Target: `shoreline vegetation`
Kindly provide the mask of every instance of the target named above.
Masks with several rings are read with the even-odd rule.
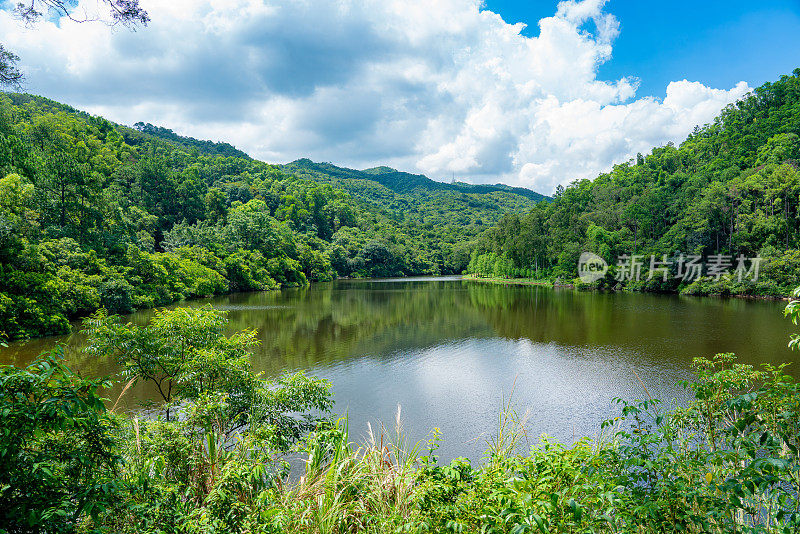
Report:
[[[680,145],[668,144],[619,164],[593,179],[576,180],[557,190],[551,202],[541,202],[523,216],[511,212],[475,240],[466,273],[496,278],[536,277],[569,281],[576,279],[578,262],[583,253],[593,253],[610,267],[605,277],[591,285],[601,290],[616,287],[617,260],[636,254],[645,259],[639,280],[627,281],[626,288],[650,292],[701,295],[788,296],[796,284],[800,266],[800,122],[800,68],[792,74],[763,85],[725,109],[709,124],[697,127]],[[732,275],[714,276],[708,267],[715,259],[732,273],[744,258],[745,268],[752,267],[752,258],[761,258],[758,282]],[[675,258],[704,257],[706,266],[699,280],[687,276]],[[654,276],[650,276],[648,259],[654,258]]]
[[[593,284],[598,290],[614,287],[615,259],[633,251],[658,258],[686,255],[764,258],[756,284],[731,276],[687,282],[671,267],[668,277],[628,283],[628,289],[659,293],[710,295],[787,296],[796,283],[800,260],[800,68],[728,105],[712,123],[697,127],[682,144],[657,147],[594,178],[574,181],[549,198],[528,190],[499,185],[446,184],[386,167],[358,171],[303,159],[281,166],[255,160],[228,144],[206,142],[178,135],[166,128],[140,123],[130,128],[41,97],[12,93],[0,94],[0,334],[11,340],[66,333],[72,320],[105,308],[113,314],[163,306],[193,298],[301,285],[343,277],[393,277],[466,273],[498,278],[542,278],[575,282],[580,254],[591,251],[612,266],[606,277]]]
[[[556,282],[546,279],[524,278],[485,277],[472,274],[462,275],[462,280],[473,282],[479,282],[503,285],[536,286],[560,289],[574,289],[578,291],[590,291],[613,292],[625,291],[646,292],[641,289],[632,289],[624,287],[613,288],[613,287],[600,288],[595,285],[582,283],[579,279],[566,282]],[[703,296],[723,298],[737,298],[749,300],[766,300],[787,301],[791,299],[790,294],[782,295],[763,295],[719,293],[696,294],[690,293],[668,292],[657,293],[652,291],[649,293],[658,294],[673,295],[680,294],[684,296]]]
[[[462,280],[474,282],[482,282],[506,285],[518,285],[533,286],[556,287],[552,281],[544,279],[526,278],[513,278],[491,277],[483,277],[473,274],[466,274],[462,276]]]
[[[122,381],[155,384],[164,402],[148,408],[148,417],[107,407],[101,396],[110,381],[80,377],[65,365],[58,347],[26,368],[0,366],[0,403],[5,427],[17,430],[0,434],[0,523],[7,532],[120,533],[280,533],[396,532],[594,533],[796,533],[800,527],[800,384],[783,372],[785,365],[753,367],[736,363],[733,353],[693,361],[694,380],[685,384],[694,395],[689,404],[669,410],[646,393],[644,400],[617,400],[619,416],[602,424],[601,436],[566,447],[544,436],[531,446],[525,424],[533,414],[516,412],[511,401],[502,406],[496,432],[487,439],[484,459],[475,465],[463,457],[441,464],[435,455],[443,436],[434,428],[426,440],[413,444],[403,431],[400,408],[393,425],[371,429],[363,443],[352,443],[346,418],[335,421],[323,417],[331,405],[330,383],[297,372],[269,381],[252,372],[248,351],[258,340],[252,329],[225,336],[226,314],[206,306],[158,311],[147,325],[127,324],[101,311],[84,321],[88,355],[116,358],[124,369]],[[795,325],[800,321],[800,300],[792,300],[784,312]],[[301,478],[290,477],[290,456],[304,459]],[[793,336],[789,345],[796,349],[800,337]]]

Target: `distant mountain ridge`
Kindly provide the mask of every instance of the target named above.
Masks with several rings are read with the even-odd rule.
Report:
[[[504,184],[470,184],[462,182],[449,183],[433,180],[424,175],[405,172],[386,166],[381,166],[360,170],[341,167],[328,162],[315,162],[308,158],[303,158],[279,166],[288,172],[307,171],[341,179],[357,179],[374,181],[397,193],[406,193],[416,189],[431,191],[456,191],[464,193],[483,194],[501,191],[518,195],[533,201],[550,200],[550,197],[522,187],[514,187]],[[177,134],[173,130],[148,123],[138,122],[132,128],[138,132],[162,139],[206,154],[253,159],[250,155],[226,142],[215,142]]]
[[[341,179],[357,179],[375,181],[397,193],[407,193],[415,189],[421,189],[431,191],[455,191],[463,193],[484,194],[495,192],[512,193],[534,201],[550,200],[551,198],[526,188],[509,186],[504,184],[469,184],[462,182],[447,183],[433,180],[423,175],[399,171],[390,167],[382,166],[362,170],[358,170],[341,167],[326,162],[318,163],[306,158],[302,158],[282,166],[287,172],[309,171],[322,174]]]
[[[497,192],[513,193],[535,202],[552,199],[547,196],[523,187],[515,187],[504,184],[469,184],[462,182],[447,183],[433,180],[423,175],[405,172],[386,166],[381,166],[360,170],[337,166],[329,162],[319,163],[307,158],[301,158],[290,163],[277,166],[288,172],[307,171],[312,175],[316,174],[328,176],[332,178],[366,180],[376,182],[397,193],[403,194],[413,190],[438,191],[455,191],[463,193],[482,194]],[[131,126],[121,125],[102,119],[118,128],[128,143],[138,145],[147,137],[159,139],[184,148],[208,155],[240,158],[250,160],[254,159],[244,151],[227,142],[206,140],[179,134],[168,128],[140,121]],[[16,93],[2,93],[18,106],[33,101],[37,101],[53,109],[74,114],[90,120],[98,120],[97,117],[68,105],[42,97]]]
[[[253,159],[246,153],[236,148],[228,142],[215,142],[208,140],[200,140],[192,137],[176,134],[173,130],[163,127],[156,126],[149,123],[138,122],[134,124],[133,128],[139,132],[170,141],[174,143],[189,149],[194,149],[212,155],[219,155],[229,157],[237,157],[247,159]]]
[[[248,165],[260,163],[303,180],[330,185],[346,192],[372,210],[377,210],[394,221],[405,221],[410,224],[438,227],[455,225],[464,228],[468,235],[473,236],[509,213],[524,213],[540,202],[553,199],[528,189],[500,184],[484,184],[476,185],[459,182],[451,183],[439,182],[422,175],[405,172],[386,166],[378,166],[362,170],[340,167],[328,162],[318,163],[304,157],[288,164],[270,164],[254,159],[243,151],[226,142],[203,140],[178,134],[168,128],[143,122],[128,126],[117,124],[104,118],[49,99],[32,95],[15,93],[1,93],[16,106],[41,106],[55,113],[64,112],[96,125],[104,131],[116,129],[128,145],[139,147],[159,146],[168,151],[173,147],[178,147],[195,156],[229,158],[233,166],[242,166],[232,160],[240,160]]]

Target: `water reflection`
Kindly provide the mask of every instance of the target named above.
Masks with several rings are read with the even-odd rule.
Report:
[[[210,300],[215,306],[228,311],[232,330],[256,328],[261,344],[254,354],[254,368],[272,376],[288,370],[304,369],[333,381],[337,413],[348,413],[356,435],[366,430],[366,421],[392,421],[398,404],[402,405],[403,420],[413,437],[420,440],[434,426],[442,429],[445,439],[441,452],[444,458],[463,455],[479,458],[486,437],[496,428],[502,399],[512,393],[515,406],[532,411],[528,430],[535,441],[542,432],[567,442],[584,435],[594,435],[602,420],[617,414],[610,399],[644,397],[639,377],[653,395],[668,401],[680,401],[686,393],[675,382],[688,377],[692,357],[735,351],[743,361],[754,364],[793,361],[797,358],[785,347],[791,327],[781,316],[782,303],[632,294],[577,293],[543,288],[487,285],[451,279],[341,281],[279,292],[240,294]],[[83,338],[77,333],[69,338],[37,340],[24,345],[14,344],[0,354],[2,362],[23,365],[58,340],[68,344],[70,361],[86,374],[101,375],[115,373],[114,363],[90,359],[78,351]],[[130,317],[141,324],[153,314],[146,310]],[[131,397],[146,398],[151,393],[141,384]],[[187,305],[196,306],[208,301],[196,301]]]

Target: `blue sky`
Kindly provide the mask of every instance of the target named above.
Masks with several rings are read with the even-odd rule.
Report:
[[[665,88],[670,81],[686,78],[713,87],[729,87],[742,80],[755,87],[789,73],[800,65],[800,0],[767,1],[715,0],[652,2],[640,0],[610,0],[605,6],[620,22],[620,34],[614,44],[613,58],[599,69],[599,77],[614,78],[633,75],[640,79],[639,96],[649,95],[663,97]],[[538,32],[537,20],[551,15],[555,2],[532,0],[485,0],[485,9],[499,13],[509,23],[524,22],[527,26],[522,35],[535,36]]]
[[[620,162],[669,142],[679,143],[694,127],[711,121],[722,109],[759,85],[800,67],[800,8],[797,2],[653,2],[612,0],[572,0],[545,2],[442,0],[140,0],[151,16],[152,24],[135,32],[103,25],[44,20],[31,30],[0,9],[0,42],[21,56],[28,90],[128,125],[142,120],[202,139],[226,141],[265,161],[281,163],[304,157],[356,168],[386,165],[438,179],[521,185],[550,195],[558,184],[594,177]],[[97,9],[98,0],[78,0],[80,9]],[[11,0],[0,0],[0,6],[14,6]],[[528,25],[520,34],[519,21]]]

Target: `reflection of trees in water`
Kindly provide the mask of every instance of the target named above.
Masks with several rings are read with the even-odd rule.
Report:
[[[695,356],[708,356],[717,352],[738,352],[746,363],[778,363],[796,359],[786,348],[790,325],[780,317],[781,303],[771,303],[638,294],[581,293],[526,286],[515,287],[469,282],[350,282],[316,284],[310,288],[235,295],[174,305],[197,306],[209,302],[229,312],[230,330],[257,329],[261,345],[254,353],[255,368],[273,376],[286,369],[307,369],[333,365],[361,357],[392,359],[398,352],[415,351],[457,339],[499,337],[591,349],[597,347],[625,358],[635,358],[638,365],[657,365],[659,361],[672,359],[684,366]],[[67,343],[67,362],[87,376],[109,376],[117,371],[115,362],[91,358],[79,350],[84,340],[80,333],[65,337],[40,339],[0,349],[0,362],[23,366],[57,342]],[[153,314],[149,309],[130,315],[129,320],[144,325]],[[144,398],[150,395],[142,385],[128,395]],[[115,399],[119,388],[106,394]]]
[[[625,299],[615,299],[616,295],[608,295],[596,293],[581,293],[537,287],[517,287],[511,288],[497,285],[471,284],[469,290],[472,303],[482,311],[489,322],[501,336],[514,339],[529,339],[535,342],[554,342],[571,345],[605,345],[619,339],[619,330],[635,331],[636,323],[643,318],[626,306]],[[636,298],[648,298],[637,294]]]
[[[737,299],[701,298],[646,294],[583,292],[537,287],[512,287],[470,282],[468,289],[471,302],[480,310],[499,336],[578,347],[601,348],[616,352],[621,358],[635,356],[639,364],[654,365],[663,360],[682,361],[687,367],[692,358],[700,356],[708,357],[719,352],[736,352],[744,362],[753,364],[768,363],[776,364],[795,359],[785,346],[790,327],[781,318],[782,304],[771,302],[754,302]]]
[[[290,306],[264,309],[268,302],[259,300],[260,295],[242,295],[247,302],[238,302],[244,309],[231,313],[231,327],[237,329],[245,327],[257,328],[262,346],[257,349],[255,367],[272,375],[286,369],[307,368],[330,365],[363,356],[387,358],[398,351],[420,349],[450,339],[493,335],[481,315],[471,304],[465,293],[455,286],[423,285],[416,283],[396,283],[375,287],[371,284],[342,290],[332,286],[316,288],[300,296],[282,295],[271,301],[273,305],[290,300]]]

